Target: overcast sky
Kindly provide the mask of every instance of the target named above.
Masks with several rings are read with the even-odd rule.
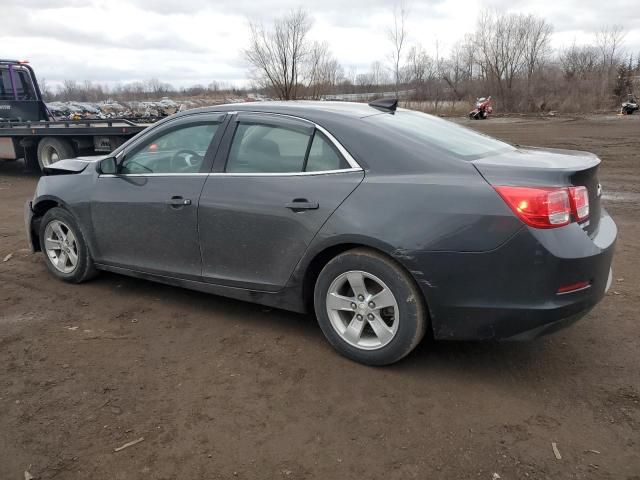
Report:
[[[50,85],[66,79],[85,80],[109,84],[156,78],[177,86],[209,83],[214,80],[247,86],[247,67],[240,52],[246,44],[249,19],[267,22],[303,4],[315,21],[310,35],[316,40],[327,40],[334,55],[347,71],[365,72],[373,61],[388,59],[389,48],[385,30],[392,16],[394,0],[307,0],[303,3],[282,0],[0,0],[1,25],[0,32],[0,58],[29,59],[40,78],[45,78]],[[628,53],[640,54],[640,6],[636,0],[414,0],[407,2],[411,13],[408,26],[410,44],[421,43],[427,50],[434,51],[437,40],[444,52],[465,33],[473,31],[478,12],[486,7],[512,12],[533,13],[547,19],[554,26],[553,47],[558,48],[575,42],[587,44],[602,25],[620,23],[626,29],[625,47]]]

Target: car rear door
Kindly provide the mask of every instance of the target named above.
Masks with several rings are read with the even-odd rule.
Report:
[[[200,199],[198,215],[200,245],[202,250],[204,280],[213,283],[276,292],[283,287],[319,229],[334,211],[364,178],[364,172],[328,132],[307,121],[284,116],[266,114],[240,113],[231,120],[214,167],[214,172],[208,176]]]
[[[180,117],[155,128],[130,145],[124,152],[117,175],[98,175],[91,203],[92,222],[98,251],[96,260],[100,263],[153,273],[197,280],[201,279],[201,259],[197,229],[197,203],[223,131],[225,114],[197,114]]]

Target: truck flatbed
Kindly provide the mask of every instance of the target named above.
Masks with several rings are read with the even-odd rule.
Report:
[[[62,121],[8,121],[4,122],[0,121],[0,136],[17,136],[68,135],[116,135],[138,133],[154,123],[152,122],[139,123],[128,119],[115,119],[60,120]]]
[[[56,120],[45,104],[34,72],[28,62],[0,59],[0,160],[16,160],[23,157],[28,168],[43,168],[59,160],[80,155],[104,154],[112,151],[130,138],[141,132],[160,118],[126,118],[63,120]]]

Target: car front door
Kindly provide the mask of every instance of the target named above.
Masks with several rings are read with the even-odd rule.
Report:
[[[310,122],[277,115],[241,113],[232,119],[228,127],[212,174],[208,176],[201,196],[198,215],[200,243],[203,257],[203,279],[213,283],[275,292],[284,287],[291,274],[317,232],[334,211],[364,178],[364,172],[330,134]]]
[[[97,250],[96,259],[98,263],[164,275],[193,279],[201,279],[201,260],[197,229],[197,210],[198,200],[212,163],[223,129],[225,114],[194,114],[170,121],[150,131],[127,148],[119,159],[117,174],[98,176],[91,204],[91,212]]]

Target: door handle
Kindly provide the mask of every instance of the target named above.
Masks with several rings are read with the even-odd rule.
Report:
[[[179,196],[172,196],[166,203],[171,206],[174,207],[178,207],[191,205],[191,200],[189,199],[184,199],[183,197]]]
[[[319,208],[319,202],[311,202],[306,199],[298,198],[289,203],[285,204],[286,208],[290,209],[294,211],[310,210],[314,210]]]

